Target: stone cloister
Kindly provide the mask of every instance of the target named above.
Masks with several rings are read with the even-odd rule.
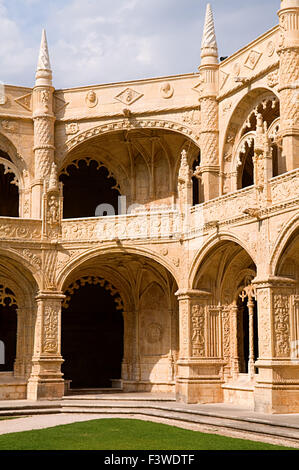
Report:
[[[299,413],[299,0],[282,0],[278,14],[279,24],[231,56],[219,61],[212,9],[207,6],[198,73],[66,89],[54,89],[46,35],[43,30],[34,88],[5,85],[0,102],[0,399],[59,399],[71,388],[106,388],[116,383],[126,392],[140,391],[173,393],[179,401],[190,403],[234,403],[260,412],[279,413]]]

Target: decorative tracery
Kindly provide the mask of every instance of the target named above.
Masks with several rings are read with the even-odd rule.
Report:
[[[124,306],[123,307],[123,302],[121,298],[117,289],[109,282],[102,278],[98,276],[84,276],[74,282],[66,289],[64,293],[66,296],[62,305],[62,307],[67,309],[69,307],[69,303],[71,299],[71,297],[75,292],[77,290],[86,285],[99,285],[105,289],[105,290],[109,291],[114,300],[116,304],[116,310],[122,310]]]
[[[0,285],[0,305],[3,305],[1,306],[6,307],[17,306],[17,300],[14,293],[8,288],[1,284]]]

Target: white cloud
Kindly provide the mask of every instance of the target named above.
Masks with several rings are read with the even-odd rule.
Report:
[[[184,2],[177,0],[62,0],[0,0],[0,58],[2,81],[22,85],[33,85],[41,31],[42,27],[46,27],[55,86],[59,88],[134,79],[196,71],[200,61],[200,45],[206,2],[202,0],[188,0]],[[243,4],[236,0],[214,0],[213,4],[220,55],[229,55],[275,23],[276,7],[279,7],[279,0],[253,0],[248,4]]]

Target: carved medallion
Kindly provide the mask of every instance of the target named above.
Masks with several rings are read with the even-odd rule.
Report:
[[[233,75],[236,77],[238,77],[240,74],[241,67],[239,62],[236,62],[233,66]]]
[[[149,324],[146,329],[146,338],[149,343],[156,343],[160,341],[161,341],[163,332],[162,326],[158,323],[154,322],[150,324]]]
[[[167,99],[171,98],[173,96],[174,90],[172,85],[168,82],[163,82],[160,88],[160,94],[162,98]]]
[[[261,53],[254,50],[251,50],[244,64],[246,67],[252,70],[255,68],[262,54]]]
[[[266,47],[268,57],[270,57],[274,54],[275,50],[275,46],[273,42],[274,41],[269,41]]]
[[[79,127],[78,123],[74,122],[72,123],[66,124],[65,131],[67,135],[73,135],[79,132]]]
[[[85,98],[86,105],[90,108],[91,108],[95,107],[98,103],[98,99],[96,94],[93,90],[89,90]]]
[[[119,101],[124,104],[129,105],[133,104],[136,101],[144,95],[130,88],[126,88],[126,89],[117,95],[116,94],[115,99]]]

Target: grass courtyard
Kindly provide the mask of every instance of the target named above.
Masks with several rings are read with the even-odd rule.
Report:
[[[163,424],[131,419],[121,419],[113,418],[80,422],[44,429],[0,435],[0,450],[286,450],[286,447],[210,434],[202,433]]]

